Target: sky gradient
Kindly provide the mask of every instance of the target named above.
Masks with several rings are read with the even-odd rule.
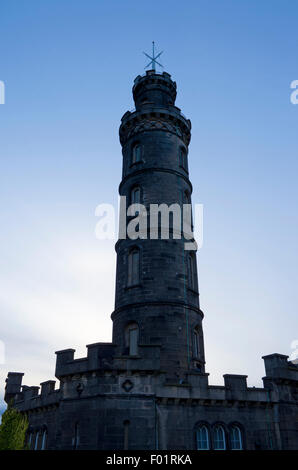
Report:
[[[211,384],[223,384],[222,375],[226,373],[248,374],[248,385],[260,386],[264,371],[261,356],[275,352],[291,355],[291,342],[298,339],[297,316],[298,295],[297,214],[298,107],[290,103],[290,83],[298,78],[298,4],[290,0],[266,0],[150,1],[53,0],[49,2],[13,0],[0,3],[0,80],[5,82],[6,102],[0,108],[0,193],[1,215],[0,248],[0,340],[5,344],[5,363],[0,365],[0,408],[7,371],[25,371],[24,384],[35,385],[54,376],[55,351],[71,347],[77,350],[75,357],[85,356],[87,343],[111,340],[111,314],[113,310],[116,260],[113,241],[98,241],[95,236],[95,207],[102,202],[117,205],[122,161],[118,130],[122,114],[134,107],[131,91],[134,78],[143,72],[147,62],[141,51],[150,52],[152,39],[162,53],[163,69],[171,74],[178,87],[177,105],[192,122],[192,138],[189,150],[189,170],[193,188],[193,203],[204,203],[204,244],[198,255],[198,263],[201,307],[205,315],[204,324],[206,367]]]

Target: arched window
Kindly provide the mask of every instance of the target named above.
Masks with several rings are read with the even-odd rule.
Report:
[[[32,434],[31,430],[28,435],[28,439],[27,444],[30,450],[32,447],[33,432]]]
[[[39,431],[37,431],[35,435],[35,437],[34,450],[38,450],[39,438]]]
[[[139,328],[137,323],[133,322],[133,323],[128,324],[125,330],[125,345],[127,349],[129,355],[134,356],[138,355],[138,350],[139,332]]]
[[[193,254],[189,254],[187,258],[188,279],[188,285],[191,289],[195,290],[196,289],[196,285],[195,262],[195,257]]]
[[[186,151],[184,147],[180,147],[179,150],[179,164],[183,169],[187,171],[188,170],[187,159],[187,155]]]
[[[139,143],[137,143],[133,146],[132,151],[132,164],[137,163],[141,161],[141,147]]]
[[[204,425],[203,425],[199,427],[196,432],[196,440],[197,450],[208,450],[210,449],[209,440],[209,433],[207,427]]]
[[[139,187],[133,187],[131,191],[130,203],[133,204],[140,204],[141,202],[141,192]]]
[[[46,450],[47,444],[47,429],[44,429],[42,435],[41,450]]]
[[[195,328],[193,334],[193,342],[194,340],[193,349],[194,357],[198,358],[200,355],[200,341],[199,332],[197,328]]]
[[[135,248],[129,253],[128,258],[128,286],[131,286],[138,285],[140,281],[140,252],[138,248]]]
[[[242,437],[240,428],[236,425],[231,426],[230,435],[231,450],[241,450],[243,449],[242,442]]]
[[[225,450],[226,448],[225,432],[222,426],[220,425],[218,425],[214,427],[214,450]]]

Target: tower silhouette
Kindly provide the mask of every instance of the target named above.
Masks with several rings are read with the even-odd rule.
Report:
[[[183,233],[182,216],[180,225],[176,226],[171,211],[166,211],[172,207],[180,209],[183,215],[183,205],[191,203],[192,186],[189,179],[188,162],[188,147],[191,135],[191,122],[181,114],[180,109],[175,106],[176,86],[168,73],[158,74],[153,70],[149,70],[144,76],[135,78],[133,90],[136,111],[124,113],[119,131],[123,157],[123,171],[119,191],[120,196],[125,197],[127,205],[140,202],[146,209],[146,219],[147,231],[136,239],[119,239],[116,245],[117,262],[115,309],[112,315],[113,323],[113,343],[119,345],[122,352],[128,349],[129,334],[137,336],[139,345],[148,345],[157,344],[161,346],[161,368],[168,373],[181,375],[185,371],[194,368],[204,372],[204,354],[202,324],[203,315],[199,307],[199,298],[197,274],[196,251],[185,249],[186,240]],[[153,227],[152,206],[158,207],[164,203],[165,216],[164,220],[160,211],[156,227]],[[163,238],[162,233],[163,221],[169,221],[169,237]],[[131,324],[136,333],[128,332]],[[128,227],[132,217],[127,217],[126,223]],[[134,270],[133,279],[130,270]]]

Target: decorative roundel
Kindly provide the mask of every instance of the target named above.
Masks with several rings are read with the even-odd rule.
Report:
[[[131,391],[134,386],[134,385],[131,380],[126,379],[128,380],[125,380],[122,384],[122,388],[127,392]]]

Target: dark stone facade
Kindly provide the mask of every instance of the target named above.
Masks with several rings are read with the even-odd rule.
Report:
[[[150,449],[187,450],[199,448],[298,449],[298,366],[289,361],[287,356],[275,354],[264,357],[266,374],[263,388],[247,387],[245,375],[224,375],[224,386],[209,386],[205,365],[202,323],[203,315],[199,303],[196,252],[185,250],[185,236],[175,237],[177,229],[172,220],[170,227],[170,239],[161,239],[160,220],[157,225],[157,239],[146,238],[149,228],[136,240],[120,238],[116,244],[117,260],[116,288],[112,343],[99,343],[88,345],[86,358],[74,359],[74,349],[57,351],[56,374],[60,386],[56,390],[54,380],[42,383],[41,388],[22,386],[23,373],[9,372],[6,382],[5,400],[29,416],[28,442],[32,448],[63,449]],[[159,74],[149,70],[145,75],[136,77],[133,89],[136,110],[123,115],[120,128],[120,139],[123,150],[123,173],[119,191],[130,205],[133,189],[138,188],[138,201],[147,209],[152,204],[182,205],[191,201],[192,186],[189,180],[187,161],[191,124],[175,105],[176,84],[167,73]],[[130,255],[137,253],[137,273],[130,266]],[[130,349],[133,328],[137,337],[134,350]],[[198,437],[202,430],[206,435],[202,440]],[[127,217],[127,225],[133,217]]]

